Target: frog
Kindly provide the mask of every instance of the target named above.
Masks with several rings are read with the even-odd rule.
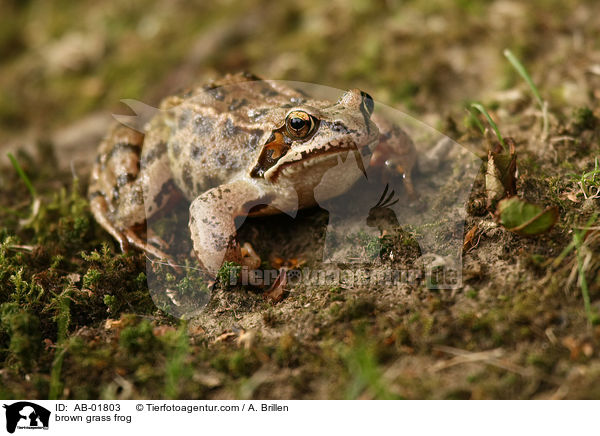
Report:
[[[146,221],[178,201],[189,201],[189,229],[194,252],[200,266],[209,276],[215,277],[225,261],[253,267],[260,265],[260,259],[249,245],[238,242],[237,233],[240,218],[293,212],[316,205],[313,191],[326,172],[335,171],[340,160],[353,156],[360,171],[336,170],[335,182],[320,191],[321,199],[333,198],[347,191],[365,171],[364,166],[372,155],[376,161],[384,162],[383,152],[394,151],[393,166],[404,174],[404,186],[411,199],[416,195],[410,175],[416,162],[415,146],[409,136],[401,129],[374,114],[374,101],[370,95],[358,89],[349,89],[336,101],[313,98],[302,91],[277,81],[268,81],[247,73],[230,74],[164,99],[157,112],[141,131],[116,123],[101,142],[92,169],[88,194],[91,210],[97,222],[118,241],[123,252],[135,247],[155,258],[166,260],[176,268],[163,241],[149,234],[143,237]]]

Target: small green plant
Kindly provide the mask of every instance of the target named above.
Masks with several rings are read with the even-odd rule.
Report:
[[[26,303],[30,304],[39,301],[44,293],[44,289],[32,279],[28,282],[23,277],[24,269],[22,266],[17,272],[9,277],[9,279],[14,288],[12,299],[16,302],[21,303]]]
[[[31,207],[31,212],[28,218],[22,219],[20,223],[25,226],[31,224],[35,220],[39,213],[40,209],[41,202],[35,189],[29,178],[17,160],[12,153],[6,153],[12,165],[19,176],[27,188],[32,198]]]
[[[35,366],[41,351],[41,342],[40,321],[38,317],[29,310],[21,308],[19,303],[13,302],[5,303],[0,306],[0,330],[9,334],[10,341],[8,350],[13,357],[18,365],[26,371],[31,371]]]
[[[97,269],[93,268],[89,268],[83,278],[83,286],[86,288],[94,288],[99,281],[101,277],[102,273]]]
[[[594,114],[593,110],[587,107],[581,107],[574,110],[573,115],[573,127],[576,132],[580,132],[586,130],[593,130],[598,124],[598,118]]]
[[[173,345],[171,351],[168,356],[165,365],[165,397],[175,399],[179,396],[183,387],[183,381],[191,377],[193,370],[189,363],[187,362],[190,350],[189,343],[189,338],[187,334],[187,324],[183,321],[177,331],[169,334],[171,340]]]
[[[569,174],[579,186],[583,194],[586,199],[591,198],[600,198],[600,166],[599,159],[597,156],[595,159],[594,169],[588,172],[584,172],[580,175],[574,174]]]
[[[548,133],[548,103],[541,98],[539,91],[528,72],[523,65],[509,49],[505,49],[504,54],[511,64],[526,82],[529,86],[542,112],[542,119],[543,123],[542,130],[542,141],[546,140]]]
[[[485,108],[482,104],[478,103],[471,103],[471,107],[475,109],[485,116],[488,122],[494,131],[499,141],[502,146],[504,151],[508,154],[509,152],[509,148],[500,132],[498,127]],[[483,130],[483,127],[479,121],[478,124]],[[476,118],[475,114],[474,116],[475,120]]]
[[[397,395],[389,391],[382,373],[381,367],[378,360],[376,344],[369,340],[365,332],[359,332],[351,346],[343,348],[340,352],[343,361],[349,376],[346,389],[346,398],[351,399],[355,399],[359,398],[366,393],[369,396],[376,399],[398,399]]]
[[[117,300],[115,296],[109,294],[105,294],[103,298],[103,302],[107,307],[109,311],[109,312],[114,313],[116,312],[116,308]]]
[[[67,348],[67,344],[68,330],[71,320],[70,303],[71,299],[70,295],[75,286],[71,285],[64,290],[61,294],[56,296],[55,300],[58,309],[54,319],[57,324],[57,340],[56,349],[52,365],[50,376],[50,387],[49,398],[55,400],[60,398],[63,390],[63,385],[61,381],[62,366]]]
[[[17,173],[24,183],[30,193],[31,197],[36,200],[37,196],[37,193],[30,180],[12,153],[7,153],[7,155]]]
[[[597,221],[598,214],[594,214],[587,222],[584,228],[574,229],[573,234],[573,239],[570,243],[553,262],[553,266],[558,266],[572,250],[575,250],[577,271],[578,273],[578,281],[581,289],[586,315],[590,324],[597,324],[600,320],[599,315],[592,310],[588,285],[585,273],[586,267],[591,257],[591,254],[585,242],[593,224]]]
[[[241,266],[234,262],[224,262],[217,274],[217,279],[223,286],[228,287],[231,285],[232,279],[239,277],[241,270]]]

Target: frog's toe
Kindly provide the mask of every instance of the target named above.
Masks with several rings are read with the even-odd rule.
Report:
[[[96,196],[90,200],[90,208],[96,220],[107,232],[116,239],[122,252],[127,252],[129,248],[128,241],[126,237],[113,223],[109,217],[107,204],[105,198],[101,196]]]
[[[148,254],[167,263],[178,273],[182,272],[181,271],[180,265],[178,265],[172,257],[160,249],[156,247],[150,243],[144,240],[137,235],[134,230],[130,228],[131,229],[126,229],[123,233],[126,238],[128,243],[138,248]]]

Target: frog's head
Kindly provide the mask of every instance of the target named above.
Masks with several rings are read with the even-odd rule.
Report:
[[[374,108],[373,98],[356,88],[345,93],[335,104],[320,102],[309,105],[294,107],[286,113],[284,119],[279,122],[264,145],[250,175],[255,178],[263,178],[270,183],[283,183],[315,185],[325,171],[337,165],[339,156],[345,161],[349,154],[353,154],[360,169],[364,172],[362,155],[368,155],[380,132],[370,118]]]

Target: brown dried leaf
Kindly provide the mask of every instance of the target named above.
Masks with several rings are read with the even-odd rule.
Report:
[[[474,243],[475,237],[477,233],[478,227],[476,223],[467,233],[464,240],[463,245],[463,251],[467,250],[475,245]]]
[[[276,303],[282,300],[285,292],[285,288],[287,284],[287,270],[284,268],[282,268],[277,278],[271,287],[266,291],[264,295],[267,299],[273,301],[271,302]]]
[[[153,328],[153,335],[158,337],[162,337],[163,336],[169,332],[173,332],[177,330],[172,326],[165,325],[161,325]]]
[[[493,208],[498,201],[516,194],[516,188],[517,170],[515,146],[513,138],[506,138],[505,141],[509,146],[509,154],[505,153],[500,145],[496,144],[488,153],[488,165],[485,177],[487,204],[488,208]]]
[[[232,338],[236,337],[238,335],[234,332],[230,331],[222,334],[215,339],[214,342],[223,342]]]
[[[572,360],[576,360],[579,356],[581,352],[581,345],[578,340],[577,340],[572,336],[567,336],[561,341],[563,346],[565,346],[570,352],[570,359]]]
[[[117,320],[108,318],[110,319],[106,319],[104,326],[105,329],[108,330],[116,329],[118,330],[122,328],[123,326],[123,320],[121,319]]]
[[[241,333],[237,339],[237,342],[238,346],[242,347],[248,350],[252,348],[254,344],[256,338],[256,334],[253,330],[249,330]]]

